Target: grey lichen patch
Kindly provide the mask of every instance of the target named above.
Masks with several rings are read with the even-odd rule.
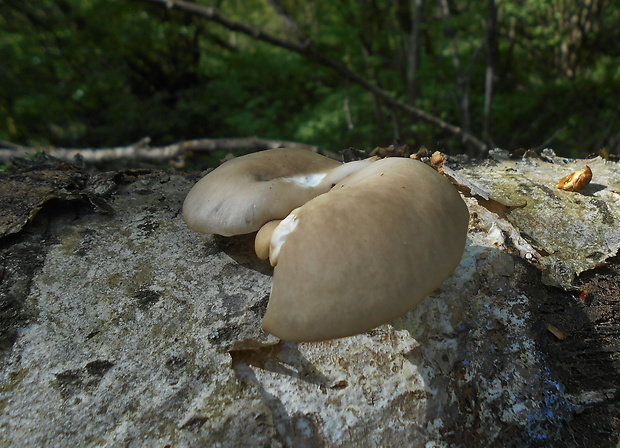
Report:
[[[601,265],[608,258],[617,254],[620,247],[620,194],[616,193],[620,180],[618,164],[599,158],[584,160],[563,159],[546,150],[544,159],[530,158],[515,160],[500,157],[493,163],[460,166],[455,172],[482,187],[490,196],[507,204],[526,203],[526,207],[514,209],[507,214],[508,219],[539,253],[544,275],[543,280],[549,284],[571,289],[576,275]],[[559,179],[586,165],[591,167],[594,180],[581,192],[564,191],[557,188]]]

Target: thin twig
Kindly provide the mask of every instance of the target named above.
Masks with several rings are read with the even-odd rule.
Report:
[[[13,144],[9,142],[1,142],[0,146],[8,149],[0,149],[0,163],[7,163],[13,158],[26,156],[33,153],[42,152],[61,160],[69,162],[74,161],[76,157],[81,157],[86,163],[98,163],[122,160],[135,160],[149,162],[162,162],[169,161],[182,156],[189,152],[212,152],[218,150],[230,151],[248,149],[255,151],[285,147],[302,149],[318,153],[338,160],[342,159],[336,154],[318,147],[297,142],[265,139],[256,137],[243,138],[201,139],[185,141],[161,147],[153,147],[149,145],[150,139],[146,138],[132,145],[109,148],[65,148],[43,147],[26,147]]]
[[[537,146],[530,149],[535,150],[533,151],[538,152],[546,148],[555,140],[558,135],[566,129],[565,125],[557,130],[540,144]]]

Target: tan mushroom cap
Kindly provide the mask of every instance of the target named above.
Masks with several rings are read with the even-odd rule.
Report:
[[[339,182],[331,191],[308,202],[297,211],[296,223],[280,250],[275,270],[271,296],[263,323],[266,331],[282,339],[292,341],[316,341],[348,336],[367,331],[410,311],[449,277],[462,258],[469,218],[468,210],[456,189],[445,178],[423,163],[411,159],[391,158],[378,161]]]
[[[259,259],[264,260],[268,259],[270,250],[271,239],[275,228],[279,225],[282,220],[274,220],[268,222],[264,225],[261,228],[257,233],[255,239],[255,252]]]
[[[331,188],[333,184],[326,184],[325,177],[327,172],[342,165],[342,163],[308,151],[297,149],[273,149],[242,156],[226,162],[202,178],[191,190],[185,200],[183,207],[183,217],[189,228],[197,232],[230,236],[254,232],[269,221],[286,217],[290,211]]]

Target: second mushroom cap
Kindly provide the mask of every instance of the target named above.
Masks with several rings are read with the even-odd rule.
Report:
[[[448,278],[461,259],[466,237],[469,217],[468,210],[456,189],[445,178],[423,163],[409,159],[391,158],[378,161],[339,182],[331,191],[312,200],[296,211],[295,224],[281,247],[274,273],[272,292],[263,324],[266,331],[282,339],[293,341],[315,341],[347,336],[370,330],[411,310]]]

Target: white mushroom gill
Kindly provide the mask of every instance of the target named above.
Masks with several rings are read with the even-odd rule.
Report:
[[[374,159],[365,160],[353,161],[342,164],[326,172],[309,174],[283,178],[283,181],[295,183],[297,185],[304,188],[308,188],[320,186],[325,191],[329,190],[332,186],[354,173],[366,167],[375,161]]]
[[[294,177],[286,177],[281,180],[293,183],[301,187],[307,188],[310,187],[314,187],[320,184],[323,179],[327,176],[327,173],[313,173],[313,174],[293,176]]]
[[[271,266],[276,266],[281,249],[289,235],[296,229],[298,222],[297,214],[301,208],[297,208],[290,213],[285,219],[280,222],[272,233],[269,252],[269,257]]]

